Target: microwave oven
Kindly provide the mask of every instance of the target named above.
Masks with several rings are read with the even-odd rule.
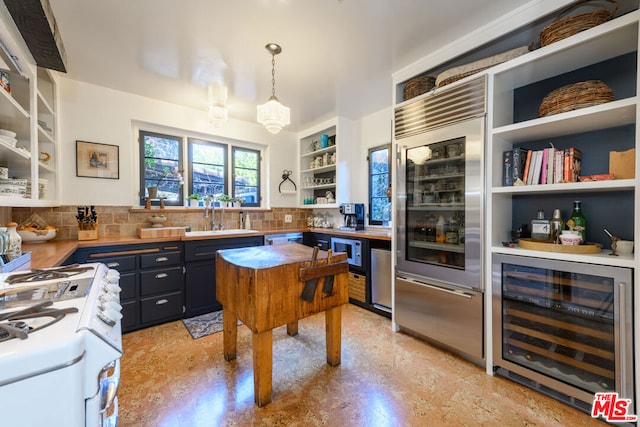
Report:
[[[362,243],[360,240],[344,238],[332,237],[331,240],[331,248],[333,252],[342,252],[347,254],[348,265],[362,268]]]

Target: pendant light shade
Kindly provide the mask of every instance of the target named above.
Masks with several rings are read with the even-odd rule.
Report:
[[[228,95],[228,89],[223,83],[216,82],[209,85],[208,91],[209,99],[209,111],[208,109],[209,120],[214,127],[219,128],[225,125],[228,119],[228,111],[226,106]]]
[[[272,95],[266,103],[257,107],[257,121],[265,127],[271,134],[277,134],[285,126],[290,125],[290,109],[281,104],[275,94],[275,55],[279,54],[282,50],[280,46],[274,43],[269,43],[264,47],[272,54]]]

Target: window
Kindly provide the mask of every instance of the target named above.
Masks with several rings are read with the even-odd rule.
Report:
[[[226,145],[205,141],[189,139],[189,160],[190,194],[194,193],[203,197],[208,196],[213,196],[214,200],[219,196],[227,193],[226,167],[227,149]]]
[[[141,130],[139,134],[141,159],[140,190],[140,200],[143,205],[150,187],[157,187],[157,196],[153,196],[152,203],[159,204],[159,198],[164,199],[165,204],[180,206],[184,204],[185,192],[202,196],[213,196],[214,200],[223,194],[244,199],[244,206],[260,207],[261,198],[260,189],[261,151],[222,143],[151,132]],[[183,179],[185,168],[183,160],[186,154],[188,167]]]
[[[390,191],[391,187],[390,180],[390,144],[369,149],[369,154],[368,158],[369,162],[369,225],[390,225],[392,204],[390,197]]]
[[[245,206],[260,206],[260,180],[260,152],[255,150],[233,147],[233,175],[234,179],[232,196],[238,198],[243,198]]]
[[[157,198],[164,198],[167,205],[182,205],[183,196],[182,191],[182,138],[174,136],[142,131],[140,131],[140,139],[141,155],[143,171],[140,175],[141,183],[141,204],[144,204],[145,195],[149,194],[149,189],[157,188]]]

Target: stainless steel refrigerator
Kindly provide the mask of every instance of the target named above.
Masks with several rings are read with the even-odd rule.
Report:
[[[456,122],[398,138],[398,129],[411,117],[411,111],[404,111],[404,115],[396,113],[396,137],[400,151],[398,160],[396,230],[397,248],[394,317],[396,325],[443,346],[479,364],[484,364],[484,311],[482,269],[483,143],[485,125],[484,108],[484,79],[479,79],[468,87],[458,87],[457,93],[440,95],[444,99],[434,106],[436,113],[457,104],[456,110],[466,109],[467,116]]]

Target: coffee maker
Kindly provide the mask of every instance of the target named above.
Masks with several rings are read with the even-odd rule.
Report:
[[[344,225],[340,227],[340,230],[345,231],[349,231],[364,230],[364,204],[358,203],[342,203],[339,208],[340,213],[344,215]]]

